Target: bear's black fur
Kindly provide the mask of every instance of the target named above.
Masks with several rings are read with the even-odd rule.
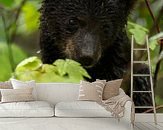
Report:
[[[42,56],[43,63],[53,63],[57,59],[63,59],[68,58],[73,59],[81,63],[86,69],[91,76],[92,80],[99,79],[105,79],[110,80],[122,78],[126,71],[130,62],[130,57],[131,53],[130,46],[130,42],[127,36],[126,32],[125,27],[127,23],[127,18],[136,0],[43,0],[41,11],[41,22],[40,29],[41,27],[40,44]],[[147,97],[143,98],[139,95],[135,101],[136,105],[151,105],[148,94]],[[134,84],[145,85],[144,89],[139,86],[142,91],[150,87],[145,83],[148,83],[147,79],[136,78]],[[129,89],[127,90],[128,94],[129,94]],[[128,83],[130,81],[128,78]]]

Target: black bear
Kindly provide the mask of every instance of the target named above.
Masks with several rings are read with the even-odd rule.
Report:
[[[67,58],[75,60],[81,63],[92,77],[92,80],[99,79],[105,79],[110,80],[122,78],[126,71],[130,62],[131,48],[129,39],[128,39],[125,27],[127,23],[127,18],[136,0],[43,0],[41,11],[41,26],[40,43],[42,58],[43,62],[51,64],[57,59],[63,59]],[[136,105],[150,105],[149,94],[145,95],[143,99],[138,93],[135,102]],[[149,87],[147,79],[138,78],[134,80],[140,89],[148,90]],[[141,89],[141,84],[146,86]],[[129,95],[129,86],[127,92]]]

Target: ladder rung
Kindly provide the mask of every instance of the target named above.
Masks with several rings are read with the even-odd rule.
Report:
[[[146,48],[134,48],[135,51],[146,51],[148,49]]]
[[[135,106],[135,108],[155,108],[152,106]]]
[[[142,63],[148,64],[148,61],[133,61],[133,63],[141,63],[144,64]]]
[[[132,91],[135,93],[152,93],[152,91]]]
[[[133,76],[137,77],[150,76],[150,74],[133,74]]]

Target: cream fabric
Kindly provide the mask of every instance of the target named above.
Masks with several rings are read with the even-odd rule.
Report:
[[[80,84],[70,83],[37,83],[36,89],[37,91],[38,96],[38,100],[48,101],[49,102],[54,105],[55,105],[59,102],[66,101],[74,101],[78,99],[79,94],[79,90]]]
[[[116,80],[108,81],[105,86],[103,92],[103,99],[106,100],[113,97],[118,95],[119,93],[119,89],[121,85],[122,81],[122,79],[120,79]]]
[[[7,81],[5,82],[0,82],[0,103],[1,101],[1,89],[12,89],[13,88],[11,82],[12,81]]]
[[[10,79],[13,87],[15,89],[25,89],[29,87],[31,88],[32,86],[33,90],[32,94],[35,100],[37,100],[37,95],[36,86],[36,82],[34,80],[28,81],[25,82],[14,79]]]
[[[119,79],[117,80],[110,81],[106,83],[102,80],[96,80],[96,82],[90,83],[85,81],[81,81],[80,88],[79,96],[79,100],[85,100],[94,101],[96,102],[107,110],[107,111],[112,113],[112,117],[113,116],[119,119],[124,116],[125,108],[125,106],[126,102],[130,101],[132,102],[130,97],[125,94],[123,90],[120,94],[119,91],[119,90],[122,80],[123,79]],[[134,103],[132,106],[132,111],[131,122],[134,123],[134,113],[135,115],[134,108]],[[102,96],[104,96],[105,100],[103,100]]]
[[[10,79],[13,87],[15,89],[20,89],[30,87],[35,87],[36,85],[36,84],[34,80],[31,81],[27,81],[25,82],[14,79]]]
[[[2,97],[1,101],[2,103],[13,102],[18,102],[29,101],[33,101],[34,99],[32,95],[33,88],[27,88],[25,89],[1,89],[1,93]]]
[[[92,83],[85,81],[81,81],[80,84],[79,95],[78,100],[83,100],[90,101],[88,100],[94,101],[98,101],[102,100],[102,97],[103,89],[105,85],[106,81],[104,80],[100,80],[98,81],[92,82]]]
[[[11,82],[12,81],[7,81],[5,82],[0,82],[0,89],[12,89],[13,88]]]
[[[62,102],[58,103],[55,107],[55,116],[60,117],[79,117],[77,118],[81,117],[85,117],[83,118],[88,117],[112,117],[112,116],[111,112],[108,111],[103,107],[97,103],[96,102],[88,101],[74,101],[70,102]]]
[[[118,122],[113,118],[61,118],[54,117],[50,118],[0,118],[0,130],[133,130],[129,121],[122,120],[119,122]],[[141,129],[144,130],[149,130],[147,127],[147,129]],[[150,130],[154,130],[156,129],[154,128],[152,129],[150,129]],[[137,129],[135,130],[141,130],[139,129],[135,128]],[[158,129],[157,129],[156,130],[160,130]]]
[[[131,114],[131,105],[132,103],[133,102],[129,101],[125,104],[125,108],[124,117],[122,117],[120,122],[119,123],[113,118],[59,118],[55,117],[51,118],[0,118],[0,130],[7,130],[12,128],[12,130],[35,130],[33,129],[43,130],[47,129],[48,130],[61,130],[69,128],[71,130],[91,130],[89,129],[98,130],[108,130],[108,128],[111,130],[128,130],[130,129],[125,126],[122,127],[120,124],[125,125],[132,125],[130,124]],[[78,99],[79,91],[80,84],[68,83],[37,83],[37,87],[38,99],[41,100],[47,101],[53,104],[54,105],[59,102],[68,102],[75,101]],[[17,102],[15,106],[20,103],[25,103],[23,102]],[[5,104],[0,104],[0,106],[3,105],[7,105],[8,103],[3,103]],[[24,102],[27,103],[33,103],[31,102]],[[5,109],[7,108],[5,107],[1,106]],[[9,103],[11,104],[13,104],[14,103]],[[17,111],[12,111],[15,112]],[[10,114],[9,112],[8,115]]]
[[[4,103],[0,104],[0,117],[15,117],[13,118],[18,117],[50,117],[54,116],[54,112],[53,108],[48,102],[42,101],[34,101],[32,102],[20,102],[8,103]],[[1,130],[1,126],[0,129]],[[12,127],[11,128],[12,130]]]
[[[113,116],[119,119],[124,116],[125,108],[125,106],[126,102],[130,101],[132,102],[131,115],[131,122],[134,123],[135,119],[135,111],[134,104],[130,97],[129,96],[124,93],[126,92],[122,92],[118,95],[113,97],[108,99],[109,100],[101,100],[101,102],[98,102],[100,105],[104,107],[107,111],[111,112]]]

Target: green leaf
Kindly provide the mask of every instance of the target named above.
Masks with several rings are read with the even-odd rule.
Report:
[[[152,51],[154,51],[158,45],[157,41],[155,40],[153,41],[149,41],[149,46]]]
[[[60,60],[56,60],[53,64],[56,66],[60,76],[64,76],[66,74],[67,62],[66,64],[65,60],[59,59]]]
[[[39,81],[39,77],[43,74],[39,73],[41,72],[29,70],[20,71],[16,70],[15,73],[16,79],[23,81],[35,80],[37,83]]]
[[[152,71],[154,74],[156,67],[156,65],[158,61],[158,56],[156,56],[157,53],[158,55],[160,50],[159,46],[155,46],[157,47],[153,50],[151,52],[150,50],[151,58]]]
[[[137,44],[142,45],[144,45],[145,41],[145,37],[147,33],[148,35],[149,30],[145,28],[144,27],[134,23],[130,22],[128,22],[128,32],[132,35],[134,35],[135,39]]]
[[[147,33],[149,33],[149,30],[146,28],[138,24],[128,21],[128,27],[131,28],[138,28],[143,31]]]
[[[143,31],[138,28],[134,28],[136,29],[131,29],[129,30],[131,34],[133,34],[135,38],[137,44],[138,43],[140,45],[144,45],[145,41],[146,32]]]
[[[163,37],[163,32],[162,32],[160,33],[159,33],[153,36],[149,39],[149,45],[151,50],[155,50],[156,48],[159,44],[158,45],[158,40]]]
[[[65,80],[64,77],[62,77],[58,75],[53,72],[50,72],[46,73],[41,73],[40,77],[39,75],[39,80],[36,82],[63,82]]]
[[[79,71],[83,76],[88,78],[91,79],[91,77],[90,76],[84,68],[80,68]]]
[[[57,71],[58,71],[56,66],[51,65],[47,64],[43,64],[42,67],[42,68],[41,72],[45,73],[49,73],[52,72],[57,73]]]
[[[81,64],[75,61],[68,59],[66,59],[67,65],[67,73],[68,73],[70,77],[80,79],[82,79],[83,75],[84,76],[88,78],[91,78],[89,75],[81,65]]]
[[[83,79],[83,76],[89,78],[91,78],[88,73],[84,70],[80,63],[77,62],[73,60],[68,59],[64,60],[58,60],[54,62],[54,66],[55,64],[58,69],[59,74],[62,76],[66,75],[67,73],[69,77],[74,79],[81,80]]]
[[[163,37],[163,32],[161,32],[155,35],[150,38],[150,41],[158,40],[158,39]]]
[[[163,60],[163,50],[160,54],[158,61],[159,61]]]
[[[72,64],[76,66],[81,66],[81,64],[73,60],[68,59],[67,58],[65,62],[70,63],[68,64]]]
[[[42,63],[40,59],[36,57],[32,57],[28,58],[24,60],[17,66],[16,70],[18,71],[31,70],[36,70],[41,67]]]
[[[8,7],[12,6],[12,5],[14,2],[14,0],[0,0],[0,4],[4,5],[4,6]]]

